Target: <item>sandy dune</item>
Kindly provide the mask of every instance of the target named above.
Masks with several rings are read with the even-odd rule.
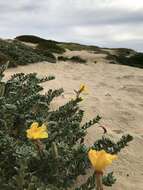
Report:
[[[113,139],[117,140],[124,134],[130,133],[129,134],[133,135],[134,139],[130,144],[131,145],[120,152],[119,159],[110,167],[108,171],[112,171],[113,170],[117,179],[117,183],[113,187],[104,189],[117,190],[143,190],[143,119],[143,70],[137,68],[118,65],[107,64],[104,57],[106,55],[89,53],[84,51],[76,52],[67,51],[66,55],[80,55],[88,60],[88,64],[75,64],[68,62],[62,62],[55,64],[45,62],[36,64],[32,64],[28,66],[23,66],[16,68],[7,70],[5,73],[7,79],[12,74],[16,72],[22,72],[26,73],[33,72],[37,72],[40,76],[51,75],[55,75],[56,79],[53,81],[47,82],[44,84],[45,91],[50,88],[59,88],[63,87],[65,91],[63,96],[60,97],[52,103],[51,108],[53,109],[67,101],[74,96],[73,89],[77,89],[81,83],[87,85],[88,89],[88,93],[83,94],[84,101],[81,103],[81,107],[85,110],[85,116],[84,120],[90,119],[97,114],[101,115],[103,118],[101,123],[107,126],[108,130],[107,136]],[[95,126],[88,130],[88,134],[86,138],[86,143],[89,145],[102,135],[102,131]],[[98,60],[97,65],[93,62]]]

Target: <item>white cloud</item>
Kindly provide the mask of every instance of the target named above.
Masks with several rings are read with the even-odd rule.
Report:
[[[107,0],[107,3],[108,1],[110,7],[114,7],[115,9],[115,7],[119,9],[124,9],[132,11],[137,10],[143,9],[143,1],[141,0]]]
[[[73,0],[12,0],[14,1],[8,0],[4,1],[0,0],[0,18],[1,22],[0,33],[0,37],[15,37],[16,35],[27,34],[31,34],[40,35],[41,37],[50,38],[62,41],[73,41],[91,44],[107,46],[116,46],[120,45],[123,47],[135,48],[143,51],[143,1],[141,0]]]

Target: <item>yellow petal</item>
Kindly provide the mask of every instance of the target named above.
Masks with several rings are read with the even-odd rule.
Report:
[[[27,132],[27,138],[31,139],[31,135],[30,130],[29,128],[26,132]]]
[[[80,93],[86,90],[86,88],[84,84],[81,84],[80,87],[79,91]]]
[[[107,159],[107,154],[106,156],[107,153],[103,150],[99,152],[97,160],[96,167],[95,169],[98,171],[102,171],[103,170],[109,165],[113,162],[111,161],[110,163],[110,159]]]
[[[39,137],[43,139],[44,138],[48,138],[48,133],[46,132],[42,132],[44,133],[39,134]]]
[[[44,124],[43,123],[41,127],[38,127],[38,123],[36,122],[35,122],[31,125],[30,129],[29,129],[25,132],[27,132],[27,138],[37,140],[35,139],[39,139],[48,138],[48,134],[46,125]]]
[[[90,149],[90,151],[88,153],[88,157],[93,167],[95,168],[97,159],[97,152],[94,150]]]
[[[107,153],[103,150],[99,151],[93,150],[91,149],[88,153],[88,157],[92,165],[95,169],[97,171],[102,172],[107,166],[111,164],[113,160],[117,159],[117,156],[116,155],[112,155],[108,153]]]
[[[42,131],[47,131],[47,126],[44,124],[42,124],[41,127],[40,127]]]
[[[118,156],[117,158],[117,155],[115,155],[107,154],[107,159],[110,160],[111,164],[113,160],[117,160]]]
[[[38,122],[33,122],[30,127],[30,128],[34,129],[38,128],[39,125]]]

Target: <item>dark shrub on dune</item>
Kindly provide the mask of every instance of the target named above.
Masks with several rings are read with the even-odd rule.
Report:
[[[66,49],[68,49],[72,51],[82,51],[80,50],[94,51],[99,50],[99,47],[95,46],[91,46],[90,44],[90,46],[86,45],[84,45],[76,43],[68,43],[64,42],[66,43],[62,42],[61,41],[60,46]]]
[[[44,50],[44,51],[47,50],[53,53],[56,53],[61,54],[65,52],[65,49],[56,44],[55,42],[51,41],[44,41],[46,42],[41,42],[37,45],[37,49]]]
[[[131,66],[136,67],[143,68],[143,53],[136,53],[131,56],[115,55],[108,55],[106,58],[112,61],[109,62],[111,63],[111,62],[115,64],[119,64]]]
[[[58,56],[58,61],[68,61],[70,59],[68,57],[60,56]]]
[[[82,63],[86,63],[86,60],[81,58],[80,56],[72,56],[70,59],[70,61],[75,62]]]
[[[31,35],[20,35],[22,36],[17,36],[15,39],[20,41],[34,43],[38,43],[48,41],[48,40],[41,38],[37,36]],[[50,39],[49,41],[51,41]]]
[[[9,59],[9,67],[13,67],[19,65],[24,65],[32,63],[40,62],[43,61],[56,62],[56,60],[54,56],[52,54],[48,53],[44,55],[43,56],[43,52],[41,53],[40,51],[38,52],[34,49],[21,43],[21,42],[15,40],[10,42],[2,40],[0,40],[0,51],[3,55],[3,58],[6,57],[8,61]]]
[[[124,62],[122,63],[124,64],[136,67],[143,68],[143,53],[136,53],[136,54],[128,58],[123,59],[122,56],[119,60],[120,62]]]
[[[88,45],[84,45],[76,43],[66,42],[59,42],[52,40],[47,40],[43,38],[37,36],[31,35],[20,35],[22,36],[18,36],[14,39],[16,39],[20,41],[33,43],[40,44],[42,44],[39,46],[43,46],[43,44],[46,49],[49,45],[53,46],[53,44],[59,45],[62,49],[68,49],[72,51],[76,51],[85,50],[94,51],[99,50],[99,47],[97,46]],[[57,53],[56,51],[55,53]]]
[[[86,63],[86,60],[85,60],[78,56],[73,56],[70,58],[62,56],[58,56],[58,60],[61,61],[68,61],[80,63]]]
[[[44,51],[40,49],[35,49],[35,52],[45,57],[48,57],[48,62],[55,63],[56,63],[56,58],[52,53],[47,50]]]
[[[19,36],[14,39],[16,39],[20,41],[34,43],[38,44],[37,45],[37,49],[43,50],[47,50],[53,53],[57,53],[61,54],[65,52],[65,49],[57,44],[59,44],[59,43],[55,41],[51,40],[47,40],[36,36],[30,35],[21,35],[23,36]]]
[[[5,64],[8,60],[7,56],[0,51],[0,66]]]

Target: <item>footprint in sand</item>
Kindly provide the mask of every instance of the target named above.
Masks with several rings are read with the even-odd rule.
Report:
[[[121,78],[125,79],[133,79],[134,77],[134,75],[126,75]]]
[[[122,130],[119,129],[115,130],[111,130],[117,134],[122,134],[124,132]]]
[[[128,85],[124,86],[118,90],[124,90],[131,93],[135,93],[141,95],[143,94],[143,85]]]
[[[136,78],[138,81],[143,82],[143,76],[136,76]]]
[[[72,78],[74,79],[72,80],[81,80],[81,79],[80,75],[79,77],[77,76]]]

